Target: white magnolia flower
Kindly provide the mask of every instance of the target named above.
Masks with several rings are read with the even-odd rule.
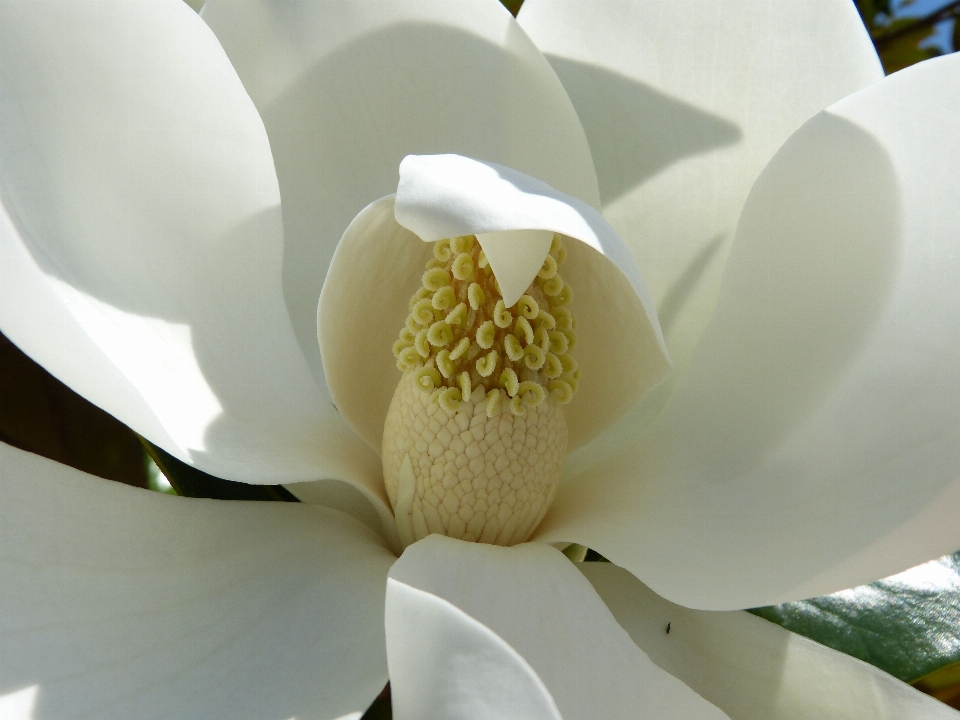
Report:
[[[741,612],[719,612],[821,594],[881,577],[960,547],[960,281],[958,171],[960,167],[960,60],[933,60],[885,79],[851,2],[526,2],[517,24],[497,2],[210,2],[200,18],[179,1],[2,3],[2,179],[0,325],[5,335],[64,382],[170,453],[216,476],[251,483],[283,483],[309,504],[241,503],[172,497],[112,484],[3,445],[0,716],[7,717],[356,718],[390,678],[396,717],[652,718],[955,717],[954,712],[882,673]],[[571,239],[588,271],[577,264],[583,382],[566,413],[571,445],[564,482],[528,544],[505,548],[431,536],[404,551],[383,481],[378,441],[398,373],[389,354],[429,248],[397,222],[406,197],[423,225],[468,231],[551,230],[592,241],[616,264]],[[471,167],[483,176],[491,162],[536,196],[486,204],[458,194]],[[589,545],[614,562],[575,566],[550,545],[563,541]],[[393,196],[404,156],[444,155],[424,162],[410,195]],[[506,252],[504,272],[542,262],[547,250]],[[676,369],[634,409],[629,407],[668,365],[662,339]],[[634,261],[649,285],[663,331],[636,278]],[[317,302],[329,266],[319,325],[324,367],[316,338]]]

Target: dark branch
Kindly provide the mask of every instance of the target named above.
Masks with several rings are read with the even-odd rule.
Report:
[[[938,24],[943,21],[960,16],[960,0],[954,0],[943,7],[926,16],[918,18],[913,22],[887,34],[881,34],[874,37],[874,43],[878,50],[895,40],[915,32],[920,29]]]

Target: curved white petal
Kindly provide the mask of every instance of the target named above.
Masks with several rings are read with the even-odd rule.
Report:
[[[670,371],[671,367],[651,299],[630,253],[603,217],[586,203],[559,192],[540,181],[509,168],[456,155],[406,157],[401,165],[397,198],[384,198],[363,210],[346,231],[333,257],[318,309],[319,340],[331,394],[346,419],[371,446],[379,449],[384,419],[400,374],[388,349],[406,319],[409,298],[417,288],[430,252],[424,242],[476,233],[507,299],[513,305],[541,268],[554,231],[581,242],[567,242],[568,258],[562,272],[574,291],[571,309],[577,320],[578,347],[575,353],[581,372],[580,390],[565,410],[572,448],[580,445],[619,419]]]
[[[621,625],[652,660],[726,712],[734,720],[874,720],[881,718],[904,720],[956,720],[958,712],[872,666],[744,612],[714,612],[690,610],[670,603],[651,591],[628,572],[609,563],[580,563],[579,566]]]
[[[330,718],[365,709],[387,681],[382,621],[385,577],[395,558],[372,532],[341,513],[308,505],[206,500],[172,497],[102,480],[1,444],[3,504],[0,508],[0,628],[3,644],[0,694],[36,686],[35,719],[74,717],[121,718]]]
[[[491,718],[542,720],[562,720],[552,696],[528,663],[508,644],[488,628],[447,601],[390,577],[387,585],[386,622],[393,716],[399,720],[418,720],[422,718],[448,718],[485,720]]]
[[[278,190],[267,138],[258,115],[212,33],[189,7],[178,1],[144,3],[122,1],[93,3],[4,3],[1,11],[3,154],[0,229],[0,323],[6,335],[64,382],[173,454],[216,475],[249,482],[273,482],[331,476],[359,482],[376,474],[376,458],[355,438],[317,388],[295,340],[280,290],[283,245]]]
[[[960,97],[960,54],[916,65],[842,101],[812,119],[787,142],[758,180],[744,209],[715,316],[655,427],[633,446],[565,488],[545,521],[544,539],[573,540],[595,548],[670,599],[686,605],[720,609],[755,606],[824,594],[886,576],[960,548],[960,285]]]
[[[462,665],[451,676],[470,676],[450,687],[447,707],[462,707],[465,712],[442,717],[482,717],[477,710],[496,700],[482,694],[501,671],[484,661],[497,656],[506,659],[511,648],[543,683],[564,718],[646,718],[721,718],[725,715],[655,665],[630,640],[576,568],[556,549],[535,543],[506,548],[459,541],[434,534],[407,548],[390,573],[386,619],[391,682],[424,682],[417,670],[452,656],[451,647],[463,647]],[[402,697],[419,695],[416,689],[399,688]],[[403,643],[393,646],[394,637]]]
[[[854,4],[846,0],[783,0],[768,4],[745,0],[665,0],[582,2],[578,0],[526,0],[517,20],[551,62],[575,106],[587,135],[597,169],[604,215],[631,248],[652,292],[672,359],[678,368],[685,365],[713,310],[738,217],[751,186],[782,143],[809,118],[828,105],[883,77],[882,68]],[[569,469],[584,468],[634,438],[660,408],[673,387],[668,380],[618,427],[568,460]]]
[[[394,220],[394,196],[389,196],[370,204],[352,222],[338,246],[321,293],[317,313],[318,338],[331,395],[344,418],[369,445],[379,453],[386,414],[400,376],[390,349],[407,316],[409,299],[431,253],[431,248]]]
[[[269,0],[211,0],[203,8],[203,16],[216,33],[263,118],[274,155],[283,201],[285,236],[283,288],[295,331],[318,380],[322,382],[321,358],[316,346],[316,302],[337,242],[353,218],[368,204],[396,190],[398,164],[407,154],[453,152],[503,163],[539,178],[598,207],[599,196],[587,141],[568,97],[546,60],[499,2],[490,0],[468,2],[364,0],[282,3]]]

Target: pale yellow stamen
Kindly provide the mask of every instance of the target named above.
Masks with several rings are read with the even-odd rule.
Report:
[[[430,291],[435,292],[439,290],[443,287],[449,285],[451,280],[450,275],[447,271],[441,268],[430,268],[423,274],[422,279],[423,287]]]
[[[530,344],[534,342],[534,332],[528,320],[524,317],[519,317],[516,322],[514,328],[515,336],[524,340],[526,344]]]
[[[501,299],[497,301],[494,309],[493,316],[494,323],[501,328],[507,328],[511,323],[513,318],[510,312],[505,307],[503,300]]]
[[[476,335],[477,344],[483,349],[487,349],[491,348],[495,339],[496,328],[493,321],[487,320],[478,329]]]
[[[500,385],[506,389],[508,395],[512,397],[517,394],[519,386],[519,381],[516,373],[511,367],[504,370],[499,379]]]
[[[447,285],[436,291],[432,297],[431,302],[432,309],[440,310],[448,310],[456,303],[456,297],[453,288]]]
[[[496,279],[481,247],[472,235],[436,242],[419,287],[410,298],[409,314],[393,348],[403,376],[391,404],[383,434],[384,480],[404,547],[432,532],[470,540],[508,545],[526,541],[547,510],[561,476],[567,441],[562,405],[570,401],[578,388],[580,371],[569,352],[575,341],[573,316],[569,312],[571,292],[557,271],[565,252],[559,235],[555,235],[539,274],[512,308],[506,308]]]
[[[464,281],[469,281],[473,279],[474,275],[474,267],[472,258],[469,253],[464,252],[460,254],[454,262],[452,268],[453,275],[457,280]]]
[[[507,356],[510,360],[516,362],[523,358],[524,352],[519,340],[514,335],[507,335],[503,341],[504,348]]]
[[[468,288],[468,300],[472,310],[478,310],[485,301],[485,295],[479,284],[472,282]]]
[[[491,350],[488,354],[477,360],[475,364],[476,369],[479,375],[484,378],[489,377],[493,372],[496,367],[498,360],[498,352],[495,350]]]
[[[541,279],[548,280],[554,278],[557,273],[557,261],[553,256],[547,255],[541,268],[536,275]]]
[[[466,304],[461,302],[445,317],[445,321],[450,325],[459,325],[463,323],[467,316],[467,308]]]
[[[536,318],[539,312],[539,306],[535,299],[528,295],[522,295],[517,303],[518,312],[525,318],[529,320],[532,320]]]

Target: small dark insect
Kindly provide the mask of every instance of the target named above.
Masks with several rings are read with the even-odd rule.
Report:
[[[671,624],[669,621],[668,623],[665,630],[666,634],[669,634],[671,629]]]

